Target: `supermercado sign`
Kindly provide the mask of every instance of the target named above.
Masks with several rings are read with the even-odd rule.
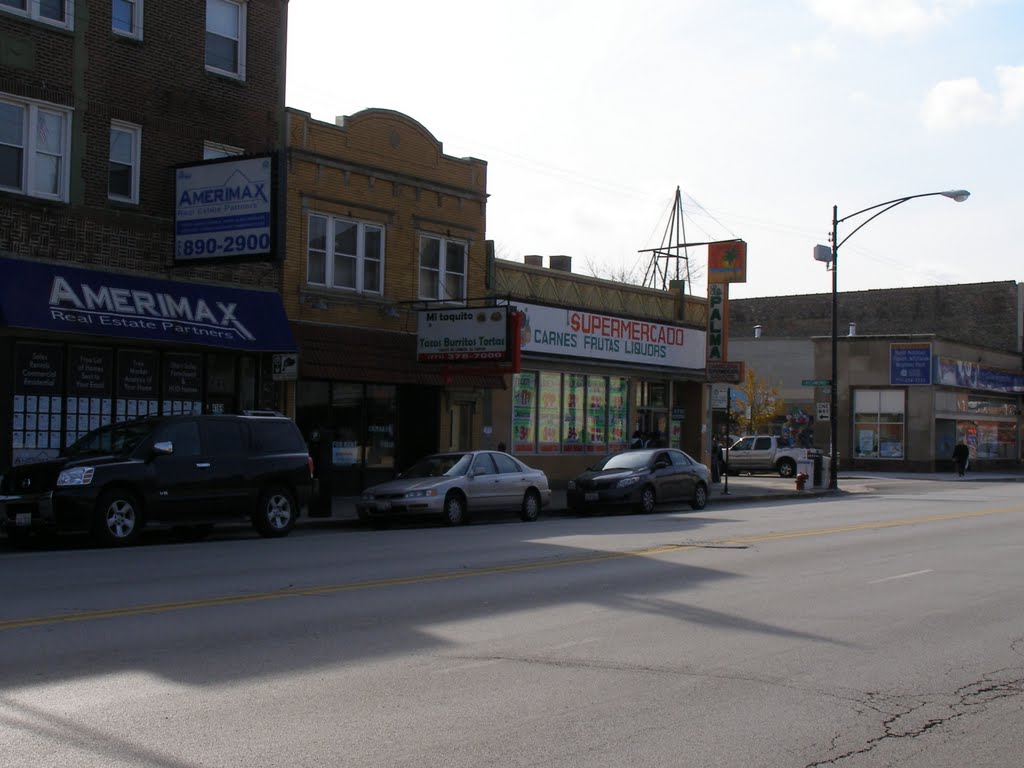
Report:
[[[274,161],[272,156],[266,155],[180,167],[176,171],[175,257],[177,261],[188,261],[224,258],[269,256],[273,246],[273,181]]]
[[[517,303],[517,308],[524,313],[520,339],[522,352],[563,355],[644,365],[697,369],[704,369],[706,336],[704,331],[639,320],[613,317],[585,311]]]

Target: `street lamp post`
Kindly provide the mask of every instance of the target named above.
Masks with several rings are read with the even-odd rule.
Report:
[[[831,318],[831,371],[830,394],[830,437],[831,449],[829,479],[829,489],[838,490],[838,463],[837,416],[838,370],[837,348],[838,344],[837,292],[837,260],[839,247],[864,226],[883,213],[910,200],[930,196],[943,196],[958,202],[964,202],[971,194],[966,190],[959,189],[911,195],[891,200],[865,208],[843,217],[838,218],[838,206],[833,206],[832,230],[830,235],[831,247],[816,245],[814,255],[816,260],[825,261],[831,265],[832,277]],[[840,241],[838,237],[838,225],[856,217],[871,211],[875,212],[859,224]]]

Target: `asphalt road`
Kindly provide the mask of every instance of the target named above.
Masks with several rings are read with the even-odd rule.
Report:
[[[281,541],[265,541],[241,529],[192,545],[151,537],[146,546],[117,551],[72,547],[0,554],[0,766],[282,766],[443,766],[449,768],[496,766],[810,766],[929,768],[1020,765],[1024,749],[1024,506],[1015,483],[958,484],[902,480],[871,483],[842,496],[738,503],[695,512],[479,525],[456,529],[414,526],[373,532],[339,524],[306,528]]]

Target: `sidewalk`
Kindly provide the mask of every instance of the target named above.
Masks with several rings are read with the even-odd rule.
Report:
[[[729,476],[727,486],[725,480],[712,486],[709,496],[709,507],[735,503],[764,500],[803,499],[818,497],[831,494],[827,486],[828,478],[823,478],[824,484],[816,487],[808,483],[803,491],[797,491],[795,479],[768,474],[749,475]],[[843,480],[862,481],[874,478],[881,480],[915,480],[945,482],[1024,482],[1024,472],[969,472],[962,479],[954,473],[903,473],[861,472],[839,472],[840,494],[844,491]],[[301,522],[358,520],[355,510],[356,497],[334,497],[331,517],[322,518],[300,517]],[[541,515],[564,515],[567,509],[565,488],[552,488],[551,501]]]

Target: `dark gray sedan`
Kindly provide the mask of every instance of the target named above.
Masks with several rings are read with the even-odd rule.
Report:
[[[567,504],[572,511],[580,512],[611,508],[626,508],[643,513],[653,512],[656,504],[670,502],[686,502],[694,509],[703,509],[707,503],[710,478],[710,470],[681,450],[665,448],[635,450],[609,455],[570,482],[567,487]]]

